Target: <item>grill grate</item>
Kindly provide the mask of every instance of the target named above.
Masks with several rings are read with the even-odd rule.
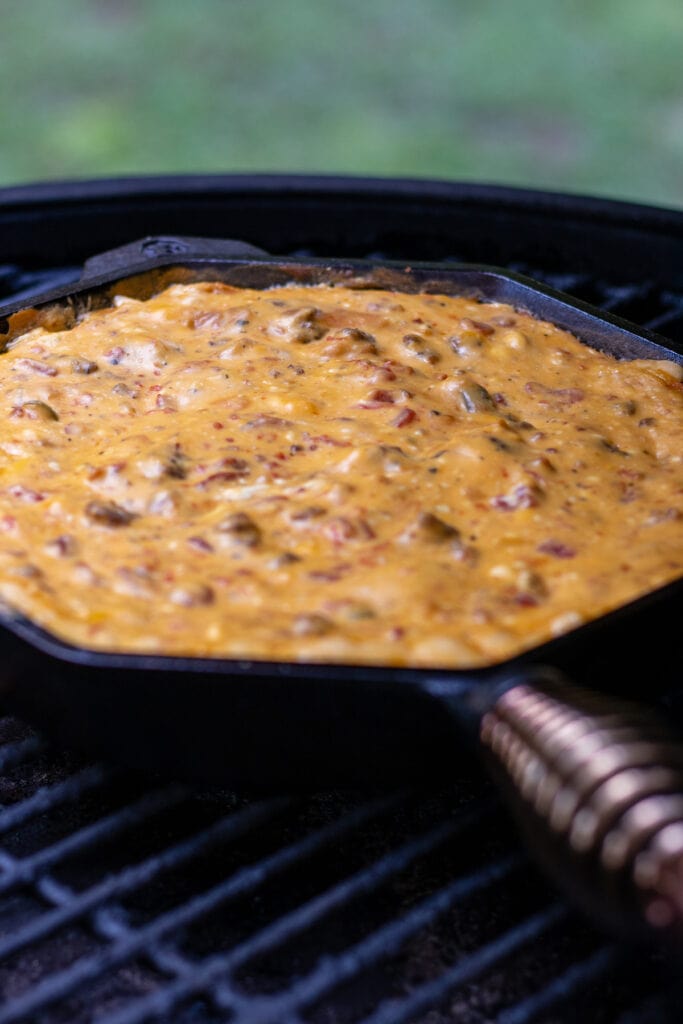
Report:
[[[127,774],[97,765],[83,767],[47,750],[29,733],[0,747],[6,778],[20,772],[25,782],[0,815],[0,983],[5,995],[0,1022],[86,1021],[98,1006],[97,1020],[111,1024],[164,1020],[259,1022],[363,1022],[369,1024],[500,1019],[508,1024],[563,1019],[561,1009],[589,987],[610,995],[600,1020],[617,1020],[620,1001],[633,1017],[633,1001],[642,996],[646,1013],[664,1000],[660,968],[654,957],[640,957],[638,975],[623,986],[616,980],[627,972],[628,954],[608,945],[553,896],[526,861],[483,782],[475,775],[442,792],[402,792],[365,796],[343,794],[245,801],[223,792],[194,793],[182,786],[149,787]],[[42,786],[46,774],[62,778]],[[4,732],[18,727],[5,719]]]
[[[655,954],[631,953],[608,943],[561,902],[527,861],[492,794],[475,770],[446,790],[368,794],[335,793],[304,797],[249,800],[224,791],[192,792],[188,787],[153,784],[107,766],[85,764],[48,748],[40,738],[13,719],[0,719],[0,1016],[0,1024],[98,1021],[102,1024],[136,1024],[150,1020],[197,1024],[448,1024],[498,1020],[507,1024],[547,1024],[579,1018],[622,1024],[675,1021],[681,993]],[[683,294],[658,291],[654,285],[599,281],[577,274],[550,275],[524,264],[514,268],[683,342]],[[36,272],[0,266],[0,296],[31,293],[78,276],[72,268]]]

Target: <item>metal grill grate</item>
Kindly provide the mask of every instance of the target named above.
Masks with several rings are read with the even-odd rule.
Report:
[[[78,765],[45,750],[34,736],[5,719],[0,759],[5,810],[0,815],[0,981],[4,994],[0,1022],[93,1020],[114,1024],[148,1021],[338,1022],[503,1021],[562,1020],[563,1008],[599,998],[605,1012],[590,1019],[617,1021],[621,1009],[641,1021],[633,1005],[642,999],[647,1013],[654,998],[662,1020],[662,976],[656,959],[640,956],[635,979],[628,954],[608,945],[555,898],[525,860],[484,783],[475,774],[446,791],[354,795],[342,794],[247,801],[223,792],[193,793],[181,786],[152,787],[115,769]]]
[[[524,856],[497,803],[475,769],[446,790],[371,794],[334,793],[306,797],[249,800],[224,791],[194,792],[182,786],[156,785],[102,765],[84,765],[46,748],[41,740],[14,719],[1,719],[0,738],[0,1024],[97,1021],[101,1024],[134,1024],[145,1021],[253,1024],[448,1024],[498,1020],[507,1024],[587,1020],[625,1024],[676,1021],[680,989],[655,955],[619,949],[604,940],[557,899]],[[519,264],[519,270],[683,341],[683,294],[661,293],[651,285],[600,282],[575,275],[550,275]],[[0,267],[0,294],[39,291],[51,274]],[[58,268],[58,281],[75,277],[76,271]]]

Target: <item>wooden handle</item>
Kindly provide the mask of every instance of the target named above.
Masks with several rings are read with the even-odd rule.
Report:
[[[683,743],[673,730],[650,710],[540,676],[532,682],[520,682],[503,694],[481,720],[480,737],[489,763],[503,787],[531,847],[557,881],[589,912],[622,931],[626,928],[633,933],[683,937]]]

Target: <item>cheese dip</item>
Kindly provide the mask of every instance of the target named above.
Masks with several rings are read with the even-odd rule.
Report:
[[[172,286],[147,301],[118,297],[109,309],[85,313],[70,330],[35,328],[14,341],[0,359],[0,596],[6,604],[72,644],[102,650],[220,657],[461,668],[497,663],[683,575],[683,387],[679,368],[670,362],[620,361],[590,349],[566,332],[507,306],[454,297],[327,286],[289,286],[260,291],[207,282]]]

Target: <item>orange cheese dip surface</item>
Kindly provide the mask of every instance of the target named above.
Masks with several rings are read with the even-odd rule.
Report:
[[[683,575],[683,384],[675,364],[618,360],[590,349],[564,331],[507,306],[454,297],[329,286],[285,286],[257,292],[215,282],[172,285],[146,302],[119,296],[111,308],[85,314],[70,330],[35,328],[13,342],[0,360],[0,596],[3,602],[72,644],[100,650],[264,659],[464,668],[502,661]]]

